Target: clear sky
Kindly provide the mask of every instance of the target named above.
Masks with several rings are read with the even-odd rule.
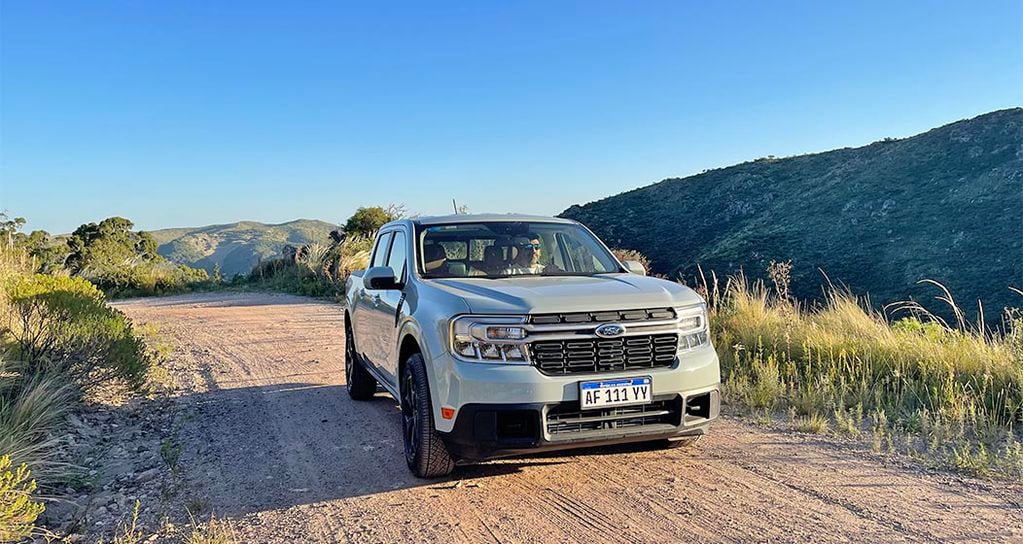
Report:
[[[28,228],[67,233],[81,223],[121,214],[145,229],[251,220],[279,222],[301,217],[343,222],[358,206],[403,202],[420,214],[448,213],[453,197],[475,212],[519,212],[547,214],[661,180],[768,155],[782,156],[866,144],[887,136],[901,137],[993,110],[1023,105],[1023,2],[558,2],[187,2],[63,2],[1,0],[0,19],[0,209],[29,219]]]

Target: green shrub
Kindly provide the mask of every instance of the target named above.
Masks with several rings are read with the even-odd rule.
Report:
[[[14,339],[17,359],[30,367],[28,374],[37,374],[66,376],[83,390],[102,382],[118,379],[133,387],[143,385],[149,361],[144,342],[133,330],[130,322],[123,313],[106,305],[103,293],[89,282],[81,278],[36,274],[16,277],[6,285],[6,300],[10,307],[4,330]]]
[[[187,291],[213,284],[207,271],[164,261],[144,261],[137,264],[99,270],[82,271],[81,275],[97,286],[110,297],[150,296]]]
[[[1,455],[0,460],[0,542],[15,542],[28,537],[33,533],[35,519],[44,511],[45,507],[41,502],[33,501],[32,496],[36,488],[36,481],[31,479],[31,473],[26,465],[22,464],[17,468],[12,470],[12,464],[8,455]]]

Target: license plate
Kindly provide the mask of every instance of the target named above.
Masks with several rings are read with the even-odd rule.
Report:
[[[579,382],[581,410],[620,406],[647,404],[651,402],[652,387],[652,379],[648,377],[639,377],[608,380],[583,382]]]

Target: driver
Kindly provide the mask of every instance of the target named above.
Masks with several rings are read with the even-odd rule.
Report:
[[[542,239],[537,235],[532,234],[526,237],[519,237],[514,240],[514,246],[517,250],[517,254],[514,259],[502,272],[503,275],[520,275],[541,274],[544,270],[545,266],[539,262],[542,250]]]

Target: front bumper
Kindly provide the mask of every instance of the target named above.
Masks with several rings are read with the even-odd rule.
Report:
[[[431,360],[430,388],[436,429],[456,458],[472,461],[562,449],[681,437],[704,434],[720,408],[720,373],[718,357],[713,347],[709,344],[680,353],[670,367],[602,373],[543,374],[535,366],[464,362],[445,352]],[[640,407],[579,411],[579,382],[638,376],[651,376],[653,403]]]
[[[431,358],[429,371],[431,393],[436,429],[443,433],[451,433],[463,410],[472,405],[525,405],[548,406],[566,403],[579,405],[579,381],[602,380],[649,375],[652,379],[653,398],[669,398],[718,388],[720,381],[719,361],[715,349],[708,344],[680,354],[671,367],[601,373],[582,373],[559,375],[545,375],[532,365],[513,365],[478,363],[461,361],[443,352]],[[455,417],[444,419],[442,409],[453,411]]]
[[[682,393],[655,395],[652,403],[646,406],[580,411],[577,400],[556,403],[470,404],[462,406],[450,431],[440,433],[452,455],[461,460],[471,461],[557,450],[702,435],[720,412],[720,390],[715,386]]]

